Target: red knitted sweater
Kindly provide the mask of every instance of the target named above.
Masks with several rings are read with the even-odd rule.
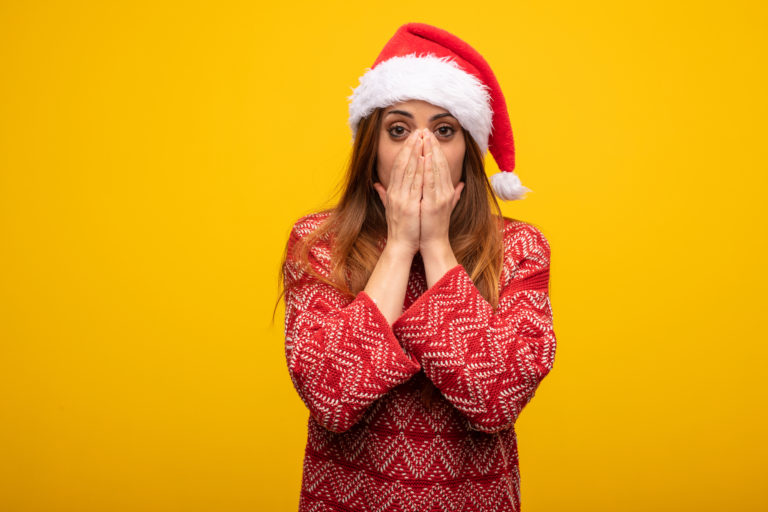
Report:
[[[520,484],[515,421],[553,365],[556,345],[548,288],[550,252],[548,241],[536,227],[521,221],[504,220],[504,264],[500,279],[501,296],[495,311],[481,294],[462,265],[456,265],[427,290],[422,260],[414,257],[402,314],[391,326],[370,296],[361,290],[353,300],[304,272],[290,256],[293,244],[315,228],[330,213],[321,211],[298,219],[290,234],[285,280],[301,285],[286,293],[285,350],[290,378],[309,413],[299,512],[322,511],[428,512],[433,511],[520,511]],[[323,276],[330,276],[330,247],[319,243],[309,251],[311,263]],[[423,405],[420,392],[427,378],[439,389],[429,410]]]

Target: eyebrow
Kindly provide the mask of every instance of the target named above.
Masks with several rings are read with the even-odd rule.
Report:
[[[385,115],[394,114],[399,114],[408,117],[412,119],[415,117],[409,112],[401,110],[391,110]],[[442,117],[450,116],[456,118],[451,114],[447,112],[443,113],[437,114],[431,117],[428,121],[433,121]]]

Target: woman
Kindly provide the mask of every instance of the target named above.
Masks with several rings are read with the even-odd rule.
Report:
[[[504,200],[522,199],[527,191],[514,173],[514,147],[504,98],[490,68],[480,55],[456,36],[428,24],[410,23],[400,27],[351,96],[350,123],[354,135],[352,157],[343,194],[336,208],[301,217],[292,227],[283,264],[283,287],[286,302],[285,347],[289,373],[297,392],[310,411],[299,510],[398,511],[520,511],[519,471],[515,421],[553,365],[556,344],[548,291],[550,248],[542,232],[531,224],[502,216],[494,193]],[[483,157],[489,148],[502,171],[487,180]]]

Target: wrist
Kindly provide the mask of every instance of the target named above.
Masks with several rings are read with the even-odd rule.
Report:
[[[400,244],[392,242],[388,242],[385,246],[382,252],[381,257],[394,260],[407,260],[411,262],[417,251],[410,247],[404,244]]]
[[[423,259],[429,259],[442,261],[454,257],[453,250],[448,239],[447,238],[428,242],[420,243],[419,251]]]

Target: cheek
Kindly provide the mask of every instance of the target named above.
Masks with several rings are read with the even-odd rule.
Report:
[[[380,181],[385,188],[388,187],[392,170],[392,168],[397,153],[396,149],[392,148],[390,143],[380,141],[377,156],[377,170]]]
[[[454,187],[460,181],[463,169],[464,154],[465,152],[463,147],[452,147],[446,155],[446,159],[448,160],[451,171],[451,176]]]

